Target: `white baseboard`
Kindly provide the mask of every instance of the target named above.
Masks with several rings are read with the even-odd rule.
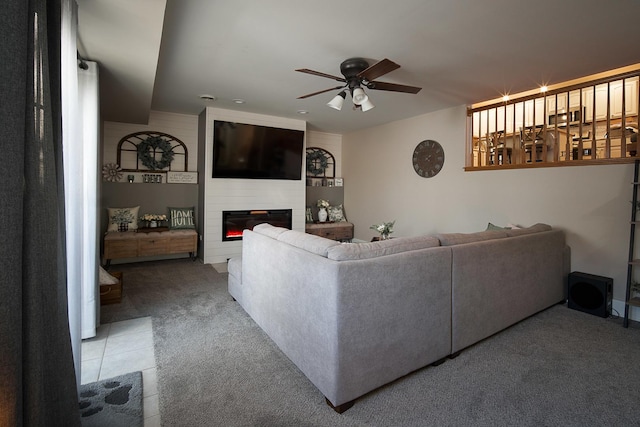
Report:
[[[617,315],[622,318],[624,317],[625,306],[624,302],[619,300],[613,299],[612,302],[612,307],[613,311],[612,315]],[[631,306],[629,313],[629,319],[636,321],[640,321],[640,307],[635,307]]]

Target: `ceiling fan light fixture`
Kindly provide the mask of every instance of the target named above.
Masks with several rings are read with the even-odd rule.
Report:
[[[367,99],[360,104],[362,111],[365,112],[370,110],[376,106],[371,102],[371,100],[367,98]]]
[[[346,97],[346,92],[343,90],[330,101],[327,105],[332,108],[337,110],[340,111],[343,105],[343,103]]]
[[[355,87],[352,92],[352,96],[354,104],[359,105],[360,105],[368,100],[368,97],[364,91],[361,87]]]

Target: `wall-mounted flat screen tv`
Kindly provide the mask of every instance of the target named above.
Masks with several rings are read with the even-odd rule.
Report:
[[[278,179],[283,180],[301,180],[304,146],[304,131],[214,120],[213,167],[212,178]]]

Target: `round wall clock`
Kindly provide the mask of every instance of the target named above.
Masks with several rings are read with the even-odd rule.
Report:
[[[438,142],[433,140],[424,140],[417,145],[414,151],[412,160],[414,169],[419,176],[429,178],[438,174],[443,168],[445,157],[444,150]]]

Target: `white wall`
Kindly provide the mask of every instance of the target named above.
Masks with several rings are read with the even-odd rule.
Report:
[[[333,134],[314,131],[309,131],[307,134],[307,147],[314,147],[321,148],[329,152],[334,156],[335,162],[335,177],[342,177],[342,135],[338,134]]]
[[[292,209],[292,229],[304,231],[305,219],[305,180],[219,179],[212,179],[213,120],[219,120],[300,130],[306,131],[306,121],[207,107],[204,113],[200,115],[200,125],[205,135],[200,135],[201,141],[200,145],[204,163],[204,170],[200,170],[201,177],[200,184],[204,185],[201,206],[203,214],[203,226],[201,230],[203,237],[201,256],[205,263],[224,263],[230,258],[241,254],[242,241],[222,242],[222,210],[275,209]]]
[[[572,270],[614,278],[614,308],[622,314],[626,281],[633,170],[633,164],[565,167],[464,172],[466,107],[461,106],[349,134],[343,136],[343,172],[345,179],[345,205],[349,206],[349,220],[355,224],[355,237],[369,241],[375,234],[368,226],[385,221],[396,220],[394,236],[407,236],[437,232],[470,232],[484,230],[489,222],[502,226],[512,223],[527,226],[540,222],[564,229],[572,252]],[[412,154],[416,145],[424,139],[433,139],[441,143],[445,150],[445,166],[437,176],[427,179],[419,177],[412,168]],[[492,262],[491,254],[487,254],[487,262]]]
[[[181,140],[187,147],[189,156],[187,170],[192,171],[197,171],[198,153],[197,147],[198,133],[198,116],[155,111],[151,111],[149,121],[147,125],[105,121],[103,133],[103,163],[116,163],[117,155],[117,145],[121,138],[131,133],[145,131],[157,131],[169,134]]]

